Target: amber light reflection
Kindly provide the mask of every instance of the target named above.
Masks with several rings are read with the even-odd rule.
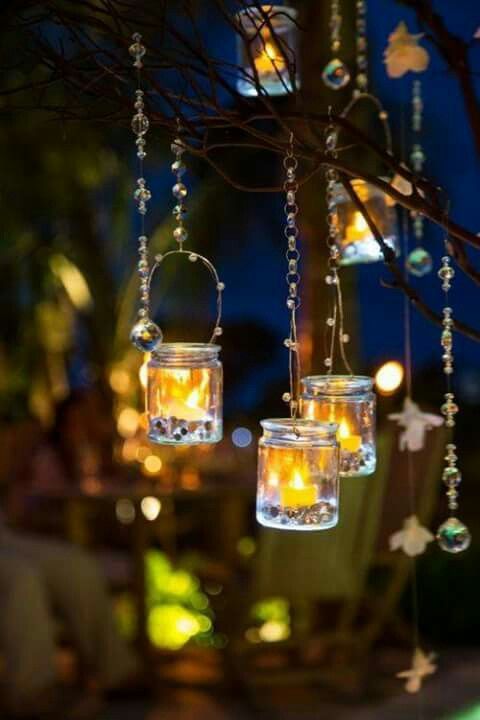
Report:
[[[273,73],[280,72],[285,68],[285,61],[273,40],[270,36],[262,37],[262,48],[254,59],[256,70],[260,76]]]
[[[204,420],[210,401],[210,371],[206,368],[180,369],[163,368],[157,378],[156,404],[161,410],[161,415],[175,417],[190,421]]]

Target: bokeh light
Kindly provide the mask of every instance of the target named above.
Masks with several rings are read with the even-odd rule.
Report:
[[[139,424],[139,414],[137,410],[131,407],[127,407],[122,409],[117,418],[117,432],[124,438],[131,438],[136,434]]]
[[[401,363],[397,361],[388,361],[381,366],[376,373],[375,378],[376,387],[379,393],[383,395],[391,395],[401,386],[404,376],[404,369]]]
[[[127,498],[118,499],[115,505],[115,511],[117,519],[121,524],[127,525],[133,523],[135,519],[136,513],[134,505],[132,501]]]
[[[233,443],[236,447],[243,448],[248,447],[252,442],[253,437],[251,432],[248,428],[242,427],[238,427],[233,430],[231,437]]]
[[[158,498],[151,496],[147,496],[142,499],[140,506],[143,514],[146,519],[152,522],[157,519],[161,511],[161,502]]]
[[[160,472],[162,467],[162,460],[158,456],[151,454],[144,458],[143,463],[143,468],[147,474],[154,475]]]

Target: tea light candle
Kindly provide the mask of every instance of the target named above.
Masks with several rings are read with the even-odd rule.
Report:
[[[280,502],[283,507],[308,507],[316,503],[317,499],[317,489],[315,485],[309,483],[305,483],[301,474],[299,471],[295,471],[288,484],[280,488]]]
[[[282,72],[285,66],[285,62],[282,56],[278,51],[272,40],[264,40],[264,45],[262,49],[254,59],[255,67],[260,77],[260,81],[262,75],[266,75],[278,72]]]
[[[178,418],[190,422],[196,422],[206,420],[206,413],[205,409],[198,407],[199,393],[197,390],[192,390],[187,397],[185,401],[174,397],[168,404],[164,406],[163,412],[165,416]]]
[[[368,224],[360,211],[355,211],[353,217],[353,221],[347,225],[346,230],[346,238],[347,242],[353,242],[364,239],[369,232]]]
[[[343,418],[339,426],[338,434],[338,438],[340,445],[340,449],[347,452],[356,453],[360,450],[362,443],[362,439],[360,435],[351,434],[347,423]]]

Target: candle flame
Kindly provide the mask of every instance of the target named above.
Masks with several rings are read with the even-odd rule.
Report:
[[[278,473],[274,472],[270,472],[270,473],[268,477],[268,485],[272,487],[278,487],[279,483],[279,478]]]
[[[350,434],[348,425],[345,419],[343,419],[340,423],[338,431],[338,435],[339,439],[346,439]]]
[[[189,394],[185,402],[186,405],[191,408],[195,408],[199,406],[200,396],[200,392],[198,388],[194,388]]]
[[[301,489],[305,487],[305,484],[301,473],[299,470],[295,470],[291,481],[290,484],[291,487],[297,489]]]
[[[361,212],[357,211],[354,214],[353,223],[355,230],[361,233],[368,229],[368,225],[364,217]]]
[[[276,52],[275,48],[273,44],[269,42],[266,42],[264,51],[268,58],[272,60],[276,60],[277,59]]]

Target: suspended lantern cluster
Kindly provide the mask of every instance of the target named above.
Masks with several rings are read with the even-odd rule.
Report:
[[[276,529],[306,531],[335,528],[339,518],[340,479],[369,476],[376,469],[376,403],[372,378],[352,373],[346,350],[348,343],[339,269],[343,265],[383,261],[385,246],[399,255],[398,232],[393,204],[385,193],[362,178],[345,179],[336,172],[339,128],[330,122],[325,131],[328,268],[325,281],[332,291],[331,308],[326,320],[327,353],[322,373],[302,378],[297,322],[300,299],[297,160],[292,132],[286,145],[284,161],[285,225],[289,326],[289,335],[284,341],[289,357],[289,391],[282,396],[290,411],[286,417],[264,419],[258,448],[257,517],[259,524]],[[186,146],[179,131],[172,144],[176,227],[172,234],[179,248],[155,257],[155,263],[150,268],[144,222],[151,194],[142,175],[148,125],[139,75],[145,50],[137,34],[130,49],[139,78],[132,127],[136,137],[139,174],[135,195],[141,220],[139,247],[140,306],[131,337],[136,347],[151,354],[147,364],[146,401],[149,440],[160,445],[193,445],[201,443],[216,443],[222,439],[222,367],[219,357],[220,347],[213,342],[223,333],[220,325],[224,287],[213,264],[207,258],[183,247],[188,235],[184,224],[187,189],[182,179],[186,169],[182,159]],[[296,10],[280,5],[256,5],[245,8],[235,16],[238,35],[239,71],[237,90],[243,96],[284,95],[299,88]],[[150,287],[157,269],[172,255],[205,265],[214,281],[217,294],[217,317],[209,343],[163,342],[163,333],[150,316]],[[366,19],[366,1],[356,0],[356,74],[352,99],[341,116],[345,118],[359,100],[367,99],[374,104],[385,131],[387,153],[392,152],[388,118],[378,99],[368,93]],[[326,85],[335,91],[350,83],[351,73],[339,57],[341,18],[339,0],[331,0],[331,48],[334,56],[325,68],[322,76]],[[468,546],[470,538],[467,528],[452,515],[437,531],[442,548],[455,552]],[[449,444],[444,476],[451,513],[456,509],[460,474],[456,466],[455,445]],[[451,426],[456,406],[449,385],[444,412]],[[442,345],[449,354],[450,316],[446,307]],[[441,272],[445,290],[452,272],[446,259]],[[418,130],[419,91],[417,86],[414,101],[414,119]],[[336,348],[344,367],[342,373],[335,373]],[[371,228],[376,226],[384,243],[379,243]],[[447,357],[445,373],[450,373],[451,360]],[[420,225],[417,221],[417,240],[421,238]]]

